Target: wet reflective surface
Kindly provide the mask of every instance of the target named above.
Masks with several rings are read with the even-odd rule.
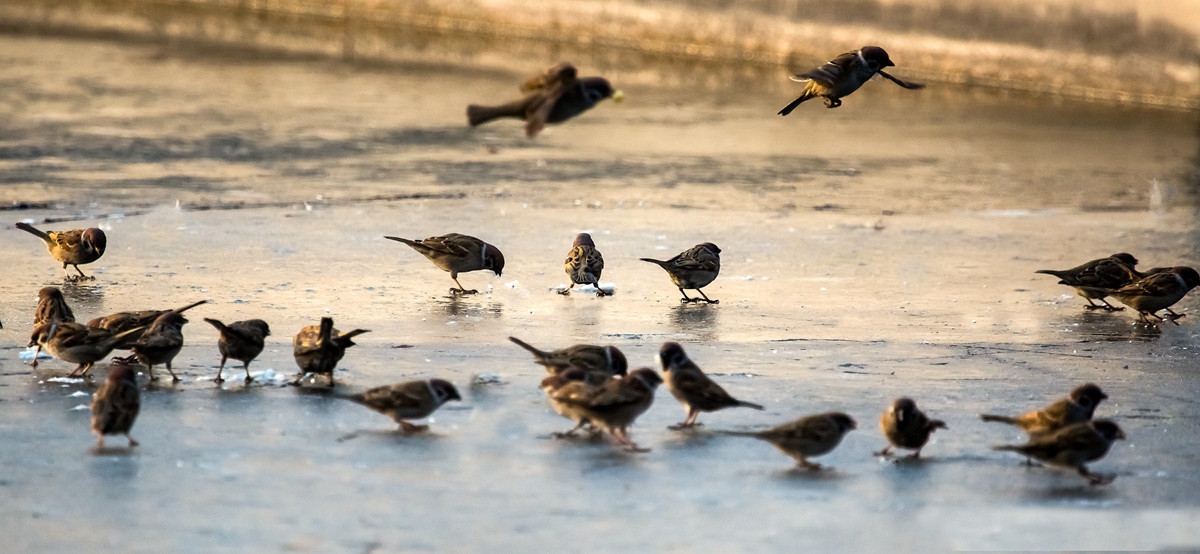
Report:
[[[105,257],[84,269],[97,280],[70,286],[36,239],[12,228],[0,233],[0,321],[1,530],[18,551],[408,551],[796,551],[1196,548],[1197,532],[1196,321],[1156,329],[1134,324],[1129,313],[1086,312],[1074,292],[1033,270],[1065,267],[1118,251],[1134,252],[1145,267],[1200,263],[1193,199],[1182,180],[1196,157],[1196,114],[1138,111],[950,90],[912,92],[870,84],[835,111],[808,104],[786,119],[772,114],[790,99],[749,88],[714,93],[632,88],[624,105],[606,104],[529,142],[515,121],[465,129],[464,105],[514,95],[517,76],[435,67],[350,68],[333,64],[162,56],[150,47],[4,37],[0,200],[35,206],[4,215],[51,229],[100,226],[110,237]],[[86,406],[94,385],[49,381],[66,374],[70,364],[48,360],[34,370],[17,358],[28,337],[37,289],[61,285],[78,318],[210,300],[187,314],[186,345],[174,364],[184,382],[146,384],[135,449],[92,450]],[[544,374],[509,335],[546,348],[582,342],[618,345],[635,366],[652,365],[659,344],[675,339],[732,394],[768,408],[702,414],[697,432],[667,431],[685,412],[664,389],[631,434],[650,454],[618,453],[608,443],[549,439],[570,425],[550,411],[536,386]],[[433,375],[455,381],[465,399],[436,413],[427,436],[401,437],[390,420],[323,392],[230,380],[216,387],[216,331],[200,319],[266,319],[274,333],[253,369],[292,375],[291,335],[329,314],[341,329],[369,328],[339,366],[337,379],[347,391]],[[987,447],[1022,439],[1015,430],[979,422],[979,412],[1016,413],[1048,403],[1084,381],[1098,382],[1112,397],[1097,413],[1117,420],[1130,437],[1094,468],[1120,475],[1112,486],[1091,489],[1069,472],[1023,468],[1019,458]],[[764,443],[715,432],[761,428],[829,409],[853,414],[860,427],[821,462],[836,469],[816,474],[794,472],[791,460]],[[505,275],[462,274],[459,281],[483,294],[454,299],[448,275],[384,234],[416,238],[453,231],[476,235],[503,249]],[[875,421],[885,405],[902,394],[947,423],[917,462],[886,463],[870,455],[884,445]],[[684,305],[662,270],[637,258],[670,256],[704,240],[722,247],[722,276],[704,291],[720,305]],[[615,297],[552,293],[567,280],[560,264],[576,232],[591,232],[607,263],[602,281],[615,283]],[[498,373],[503,383],[472,385],[473,375]],[[1152,211],[1153,180],[1167,200]],[[1198,302],[1189,296],[1177,306],[1190,314]]]

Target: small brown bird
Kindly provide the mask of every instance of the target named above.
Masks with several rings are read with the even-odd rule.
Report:
[[[206,318],[204,320],[216,328],[220,333],[218,348],[222,357],[220,369],[214,382],[220,385],[224,380],[220,377],[226,361],[231,358],[243,362],[246,374],[244,382],[249,383],[253,381],[248,368],[250,362],[256,358],[263,350],[265,345],[265,338],[271,334],[268,324],[264,320],[256,319],[235,322],[227,326],[218,320]]]
[[[807,461],[809,457],[821,456],[830,452],[838,446],[846,433],[857,428],[855,420],[846,414],[838,412],[820,414],[807,416],[765,431],[757,432],[725,432],[733,435],[754,437],[770,443],[786,454],[793,457],[799,466],[811,470],[821,470],[822,465]]]
[[[601,346],[581,344],[547,352],[538,349],[510,335],[509,340],[528,351],[535,357],[535,363],[544,366],[549,373],[558,374],[571,368],[578,368],[587,374],[587,380],[594,384],[599,384],[614,376],[623,376],[627,374],[628,363],[624,354],[615,346]]]
[[[63,268],[68,280],[95,279],[84,274],[77,266],[94,262],[102,256],[106,247],[106,237],[103,231],[97,228],[79,229],[67,231],[56,231],[44,232],[24,223],[17,223],[16,227],[34,235],[43,240],[50,254],[58,261],[63,263]],[[73,266],[80,275],[72,277],[67,270],[68,265]]]
[[[343,357],[346,349],[356,344],[351,339],[370,330],[357,329],[343,334],[334,328],[332,318],[324,317],[319,325],[305,326],[294,338],[294,358],[301,371],[293,385],[297,385],[306,373],[325,374],[329,376],[329,387],[335,387],[334,370]]]
[[[177,312],[167,311],[158,317],[134,344],[130,348],[137,360],[148,367],[150,381],[158,380],[153,373],[153,365],[164,364],[171,375],[174,383],[181,380],[173,373],[172,361],[182,348],[184,343],[182,328],[189,321]]]
[[[116,345],[136,333],[141,333],[145,329],[137,328],[115,334],[103,329],[96,329],[72,322],[46,323],[34,329],[30,345],[38,344],[52,355],[64,361],[79,364],[68,376],[72,377],[85,377],[93,364],[109,355]]]
[[[449,400],[461,401],[461,397],[452,383],[441,379],[429,379],[412,381],[374,388],[358,394],[347,396],[346,398],[392,418],[401,428],[404,433],[409,433],[427,430],[428,425],[415,425],[405,420],[419,419],[427,417]]]
[[[458,274],[480,270],[489,270],[494,272],[496,276],[501,276],[505,263],[503,255],[498,248],[477,238],[455,233],[432,237],[420,240],[412,240],[390,236],[383,237],[408,245],[434,263],[438,268],[448,272],[458,287],[457,289],[451,288],[451,292],[458,294],[476,294],[477,290],[466,290],[457,279]]]
[[[1117,311],[1125,309],[1112,306],[1106,299],[1109,289],[1118,289],[1139,279],[1141,275],[1134,269],[1139,261],[1129,253],[1117,253],[1109,257],[1090,261],[1074,268],[1063,270],[1039,270],[1034,273],[1053,275],[1060,279],[1059,284],[1073,287],[1089,304],[1086,309],[1104,309],[1110,311]],[[1104,305],[1096,305],[1092,300],[1100,300]]]
[[[579,387],[571,386],[563,387],[555,396],[555,400],[566,405],[569,410],[578,410],[577,414],[605,432],[618,444],[632,451],[644,452],[649,450],[639,448],[628,436],[628,427],[652,405],[656,389],[662,382],[662,378],[650,368],[641,368],[630,372],[626,377],[610,380],[601,387]]]
[[[60,289],[53,287],[44,287],[39,292],[38,303],[35,312],[34,324],[35,328],[47,323],[74,323],[75,319],[73,312],[67,303]],[[41,349],[41,344],[36,344],[34,356],[30,366],[37,367],[38,363],[38,355]],[[36,343],[36,339],[31,342]]]
[[[120,312],[93,319],[85,323],[88,327],[104,329],[114,333],[121,333],[129,329],[142,328],[145,332],[160,317],[164,314],[171,311],[181,314],[194,307],[207,303],[205,299],[174,310],[147,310],[132,312]],[[141,333],[129,335],[128,339],[122,343],[117,345],[115,349],[128,349],[141,338]],[[136,357],[130,357],[131,364]]]
[[[845,53],[817,68],[791,77],[793,81],[807,84],[798,98],[777,113],[782,116],[788,115],[802,103],[812,98],[821,97],[825,99],[825,103],[828,108],[838,108],[841,104],[841,98],[849,95],[857,90],[877,73],[900,86],[907,89],[921,89],[924,85],[900,80],[883,71],[884,68],[895,66],[885,50],[876,46],[864,46],[860,50]]]
[[[917,408],[916,402],[909,398],[901,398],[894,401],[890,409],[884,412],[880,420],[881,430],[891,444],[874,455],[881,456],[890,456],[891,447],[901,448],[915,451],[910,457],[918,460],[921,451],[927,442],[931,434],[937,429],[948,429],[943,421],[929,419],[922,411]]]
[[[1025,445],[1005,445],[992,447],[998,451],[1012,451],[1054,466],[1074,469],[1092,485],[1109,484],[1115,479],[1115,475],[1106,475],[1091,473],[1085,464],[1102,459],[1107,453],[1115,440],[1123,440],[1127,437],[1121,428],[1112,421],[1101,419],[1069,425],[1051,434],[1033,438]]]
[[[702,292],[701,288],[706,286],[716,279],[720,270],[720,250],[715,244],[706,242],[698,245],[666,261],[647,258],[643,258],[639,260],[656,264],[668,272],[673,282],[679,289],[683,296],[682,303],[699,302],[700,298],[689,298],[683,289],[693,289],[702,296],[704,301],[711,304],[719,303],[719,300],[711,300]]]
[[[1020,428],[1032,438],[1052,433],[1066,426],[1091,420],[1098,405],[1109,397],[1094,383],[1087,383],[1072,390],[1068,396],[1053,403],[1043,409],[1029,412],[1017,417],[984,414],[980,416],[983,421],[1005,423]]]
[[[525,129],[527,137],[534,137],[548,124],[560,123],[588,111],[601,101],[611,97],[615,103],[620,103],[625,96],[622,92],[614,89],[606,79],[599,77],[578,78],[576,68],[569,63],[561,63],[529,79],[519,87],[522,93],[526,93],[526,97],[498,106],[487,106],[471,105],[467,107],[468,124],[473,127],[501,118],[516,118],[526,121]]]
[[[594,433],[599,431],[590,422],[584,409],[578,405],[562,400],[573,398],[586,398],[594,395],[613,378],[611,377],[598,383],[592,383],[588,381],[588,373],[578,368],[570,368],[559,373],[549,376],[542,380],[540,387],[546,394],[552,409],[559,415],[576,423],[575,427],[566,432],[552,434],[558,438],[564,438],[572,436],[580,429],[588,426]]]
[[[575,284],[595,286],[598,296],[603,297],[609,294],[601,289],[599,280],[604,266],[604,261],[602,256],[595,246],[594,242],[588,233],[579,233],[576,238],[565,262],[565,270],[571,281],[567,289],[559,293],[563,295],[568,295]]]
[[[98,436],[97,448],[104,448],[104,436],[122,434],[126,436],[131,448],[139,445],[129,434],[140,409],[140,394],[135,373],[131,365],[119,360],[113,363],[105,381],[94,395],[91,405],[91,424],[93,432]]]
[[[1187,314],[1177,314],[1170,308],[1200,283],[1200,273],[1191,267],[1182,266],[1172,268],[1167,272],[1154,274],[1131,283],[1123,287],[1107,291],[1108,293],[1122,303],[1139,312],[1139,319],[1147,324],[1151,323],[1148,317],[1153,317],[1159,322],[1166,320],[1178,325],[1176,320]],[[1169,313],[1162,318],[1155,313],[1161,310],[1165,310]]]
[[[700,412],[711,412],[732,407],[747,407],[763,411],[763,406],[735,399],[706,375],[687,355],[677,342],[666,342],[661,346],[659,357],[666,383],[670,392],[687,410],[687,415],[684,421],[669,428],[677,430],[703,425],[696,422]]]

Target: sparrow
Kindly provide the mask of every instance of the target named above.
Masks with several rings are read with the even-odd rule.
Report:
[[[128,440],[130,449],[139,445],[129,434],[140,409],[140,396],[135,373],[131,365],[120,361],[114,363],[104,382],[94,395],[91,405],[91,424],[93,432],[98,436],[97,448],[104,448],[104,435],[124,434]]]
[[[459,273],[481,270],[490,270],[500,277],[505,263],[504,257],[498,248],[477,238],[455,233],[413,241],[399,237],[387,236],[383,238],[404,243],[426,257],[439,268],[450,273],[452,280],[458,285],[457,289],[451,288],[450,292],[458,294],[476,294],[478,290],[467,290],[456,280]]]
[[[823,469],[820,464],[809,462],[807,458],[820,456],[828,453],[838,446],[846,433],[857,428],[855,420],[846,414],[838,412],[820,414],[807,416],[771,429],[759,432],[726,432],[726,434],[754,437],[770,443],[786,454],[793,457],[799,466],[813,471]]]
[[[545,367],[549,373],[558,374],[571,368],[577,368],[586,374],[586,380],[594,384],[599,384],[614,376],[623,376],[627,374],[628,363],[624,354],[615,346],[600,346],[580,344],[548,352],[540,350],[510,335],[509,340],[533,354],[536,363]]]
[[[1039,270],[1034,273],[1053,275],[1060,279],[1059,284],[1071,286],[1090,304],[1085,309],[1104,309],[1108,311],[1119,311],[1125,309],[1113,306],[1104,299],[1109,295],[1108,289],[1118,289],[1143,277],[1134,269],[1139,261],[1129,253],[1117,253],[1109,257],[1090,261],[1074,268],[1063,270]],[[1104,305],[1096,305],[1093,300],[1100,300]]]
[[[346,396],[349,400],[363,405],[377,412],[390,417],[399,424],[404,434],[428,430],[428,425],[415,425],[405,420],[426,418],[445,403],[451,400],[462,400],[460,395],[452,383],[444,380],[434,379],[409,381],[392,385],[373,388],[362,393]]]
[[[700,298],[689,298],[683,289],[694,289],[702,296],[704,301],[711,304],[719,303],[719,300],[710,300],[700,289],[715,280],[720,270],[720,249],[714,244],[706,242],[698,245],[666,261],[644,258],[639,260],[656,264],[668,272],[673,282],[679,289],[683,296],[682,303],[699,302]]]
[[[1017,417],[984,414],[980,416],[983,421],[1005,423],[1020,428],[1032,438],[1050,434],[1066,426],[1091,420],[1098,405],[1109,397],[1094,383],[1087,383],[1072,390],[1068,396],[1053,403],[1043,409],[1029,412]]]
[[[595,286],[598,296],[602,297],[609,295],[600,288],[599,280],[604,266],[604,261],[602,256],[596,248],[591,236],[587,233],[579,233],[576,238],[565,262],[565,270],[571,281],[570,286],[559,294],[568,295],[575,284]]]
[[[838,108],[841,104],[841,98],[849,95],[857,90],[877,73],[906,89],[922,89],[924,85],[900,80],[883,71],[883,68],[895,66],[884,49],[876,46],[864,46],[860,50],[845,53],[817,68],[790,77],[794,81],[807,84],[798,98],[777,113],[782,116],[788,115],[803,102],[816,97],[824,97],[827,108]]]
[[[269,325],[264,321],[257,319],[235,322],[227,326],[218,320],[206,318],[204,320],[216,328],[220,333],[218,348],[222,357],[220,369],[214,382],[220,385],[224,380],[220,377],[226,361],[230,358],[243,362],[246,373],[245,382],[249,383],[253,381],[248,368],[250,362],[256,358],[264,349],[265,337],[270,335]]]
[[[88,327],[104,329],[117,334],[130,329],[137,328],[148,329],[159,317],[168,312],[182,313],[194,307],[207,303],[206,299],[202,300],[174,310],[147,310],[135,312],[120,312],[93,319],[85,323]],[[116,349],[128,349],[141,338],[141,333],[130,335],[124,343],[116,345]],[[130,357],[129,361],[132,363],[136,357]]]
[[[1149,317],[1153,317],[1159,322],[1166,320],[1178,325],[1176,320],[1187,314],[1177,314],[1169,308],[1179,301],[1191,290],[1200,284],[1200,273],[1189,267],[1182,266],[1172,268],[1167,272],[1154,274],[1131,283],[1125,286],[1106,291],[1112,296],[1122,303],[1138,311],[1140,321],[1150,324]],[[1161,318],[1155,313],[1164,309],[1169,313]]]
[[[467,109],[468,124],[473,127],[501,118],[513,118],[525,120],[526,137],[534,137],[548,124],[560,123],[586,112],[603,100],[611,97],[616,104],[624,100],[624,93],[614,89],[606,79],[599,77],[578,78],[576,68],[568,63],[560,63],[529,79],[519,89],[526,94],[523,98],[498,106],[469,105]]]
[[[929,419],[922,411],[917,408],[916,402],[909,398],[901,398],[894,401],[889,410],[885,411],[881,417],[880,424],[883,433],[887,438],[890,444],[880,451],[874,454],[878,456],[888,456],[892,447],[914,450],[911,459],[919,459],[921,450],[927,442],[931,434],[937,429],[948,429],[943,421]]]
[[[77,266],[94,262],[102,256],[106,247],[106,237],[103,231],[97,228],[79,229],[67,231],[51,231],[47,233],[39,230],[25,223],[17,223],[16,228],[23,230],[40,238],[45,243],[50,254],[58,261],[63,263],[63,268],[68,280],[76,280],[95,279],[84,274]],[[76,276],[71,276],[67,270],[68,265],[73,266],[80,275]]]
[[[1099,460],[1105,456],[1115,440],[1123,440],[1127,437],[1121,428],[1114,422],[1102,419],[1068,425],[1051,434],[1032,438],[1025,445],[1009,445],[993,446],[994,451],[1013,451],[1053,466],[1074,469],[1092,485],[1109,484],[1115,479],[1115,475],[1104,475],[1089,472],[1085,464]]]
[[[540,387],[546,394],[552,409],[559,415],[576,423],[575,427],[564,433],[553,433],[556,438],[564,438],[573,436],[575,432],[587,426],[594,431],[598,431],[591,423],[582,407],[566,400],[573,398],[586,398],[595,394],[614,378],[610,377],[599,383],[589,383],[587,371],[573,367],[556,374],[549,376],[542,380]]]
[[[668,428],[675,430],[685,429],[700,425],[696,420],[700,412],[711,412],[732,407],[747,407],[763,411],[763,406],[738,400],[730,395],[721,387],[709,378],[686,354],[681,346],[675,342],[666,342],[660,347],[659,358],[669,392],[687,409],[687,415],[684,421]]]
[[[293,385],[298,385],[300,380],[307,373],[329,375],[329,387],[334,387],[334,370],[344,355],[346,349],[356,344],[351,339],[356,336],[369,332],[369,330],[357,329],[344,334],[335,329],[331,318],[323,317],[319,325],[310,325],[303,328],[294,338],[294,358],[301,371]]]
[[[177,312],[167,311],[158,317],[134,344],[130,345],[130,349],[137,360],[148,367],[150,381],[158,380],[153,373],[153,365],[164,364],[171,375],[173,383],[181,380],[172,371],[172,361],[182,348],[184,343],[182,328],[189,321]]]
[[[85,377],[93,364],[107,356],[119,344],[133,334],[141,333],[145,329],[137,328],[114,334],[108,330],[91,328],[74,322],[60,322],[56,323],[44,323],[33,330],[30,346],[36,344],[44,348],[52,355],[64,361],[79,364],[69,375],[71,377]]]
[[[610,380],[600,387],[564,387],[555,394],[554,398],[565,405],[567,409],[576,410],[579,417],[584,418],[610,436],[619,445],[635,452],[647,452],[629,438],[627,428],[652,405],[656,389],[662,382],[662,378],[650,368],[641,368],[631,371],[626,377]]]
[[[74,314],[65,299],[60,289],[53,287],[45,287],[39,291],[38,302],[35,312],[34,323],[35,328],[47,323],[71,323],[75,322]],[[42,347],[38,343],[35,347],[35,352],[30,367],[38,367],[38,355]]]

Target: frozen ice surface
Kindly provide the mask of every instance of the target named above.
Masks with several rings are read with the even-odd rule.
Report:
[[[32,361],[36,350],[34,347],[28,347],[27,349],[19,351],[18,356],[21,361]],[[37,353],[38,360],[53,359],[53,357],[43,349]]]

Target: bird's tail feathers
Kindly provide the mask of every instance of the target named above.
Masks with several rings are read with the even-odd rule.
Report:
[[[203,300],[196,302],[180,308],[173,310],[177,313],[181,313],[186,311],[197,306],[207,303],[207,300]]]
[[[995,415],[987,414],[982,414],[980,417],[982,421],[989,422],[998,422],[1007,424],[1012,425],[1017,425],[1018,421],[1014,418],[1006,416]]]
[[[1054,276],[1062,279],[1067,272],[1063,271],[1043,269],[1044,270],[1038,270],[1033,273],[1040,274],[1046,274]]]
[[[356,329],[345,333],[338,336],[339,339],[350,339],[359,335],[364,334],[370,332],[370,330]]]
[[[130,329],[112,336],[103,343],[106,348],[112,346],[118,345],[128,337],[137,333],[142,332],[150,326],[141,326],[133,329]]]
[[[523,102],[519,101],[513,103],[496,106],[491,106],[469,105],[467,109],[468,124],[473,127],[501,118],[509,117],[521,119],[525,116]]]
[[[46,233],[39,230],[23,222],[19,222],[15,224],[16,228],[23,230],[36,236],[47,242],[51,241],[50,236]]]
[[[224,332],[229,329],[224,323],[218,320],[210,318],[204,318],[204,320],[220,331]]]
[[[547,352],[538,349],[510,335],[509,340],[514,343],[533,354],[539,361],[547,357]]]
[[[1025,448],[1021,445],[998,445],[990,447],[995,451],[1006,451],[1021,452]]]
[[[666,267],[668,263],[667,261],[658,260],[649,258],[639,258],[640,261],[648,262],[653,263],[662,267]]]
[[[762,431],[744,431],[722,430],[718,431],[718,433],[731,436],[737,436],[757,438],[762,438]]]
[[[795,100],[786,106],[778,112],[778,115],[787,116],[802,103],[816,96],[806,90]]]
[[[323,347],[328,344],[329,344],[332,339],[333,319],[328,317],[323,317],[321,321],[318,341],[318,345]]]
[[[762,406],[757,404],[739,400],[737,404],[738,407],[743,407],[755,409],[761,411],[766,409]]]

